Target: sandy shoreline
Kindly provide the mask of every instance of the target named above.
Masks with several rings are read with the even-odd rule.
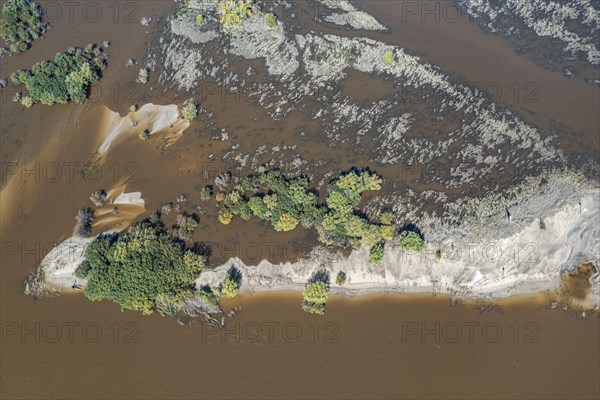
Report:
[[[495,211],[490,211],[484,201],[478,203],[485,212],[459,226],[442,226],[422,229],[428,242],[426,250],[420,253],[409,252],[400,248],[395,241],[388,241],[382,265],[374,266],[369,263],[369,250],[364,248],[353,249],[349,256],[344,256],[334,249],[318,246],[299,261],[274,264],[266,260],[254,265],[246,265],[237,257],[202,273],[194,283],[198,287],[203,285],[218,286],[231,267],[237,267],[243,274],[241,293],[284,291],[302,291],[310,276],[317,271],[326,271],[331,278],[331,293],[348,296],[371,294],[409,294],[424,293],[443,294],[462,299],[495,299],[559,290],[562,276],[586,261],[598,265],[600,259],[600,189],[587,185],[575,186],[571,176],[560,176],[535,194],[521,186],[521,197],[511,200],[510,207],[499,207],[494,198]],[[74,282],[80,285],[86,284],[74,277],[75,269],[82,259],[84,247],[91,241],[69,239],[53,250],[43,261],[47,283],[69,290]],[[600,272],[591,277],[592,286],[588,301],[594,305],[600,305]],[[342,287],[334,283],[338,271],[346,272],[347,281]],[[438,249],[443,256],[438,260],[435,255]],[[545,210],[543,215],[537,215],[541,207]],[[507,218],[507,208],[512,218]]]

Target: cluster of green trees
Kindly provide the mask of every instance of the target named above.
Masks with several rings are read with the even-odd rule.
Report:
[[[23,52],[29,48],[33,40],[41,38],[50,25],[42,22],[43,11],[41,6],[30,0],[8,0],[3,4],[2,13],[3,20],[0,24],[0,38],[3,38],[10,46],[10,51],[16,53]]]
[[[362,193],[366,191],[375,191],[381,188],[381,178],[368,170],[353,170],[341,175],[329,185],[328,194],[325,204],[319,204],[317,194],[309,188],[308,179],[301,177],[287,178],[282,172],[274,170],[243,178],[240,183],[226,195],[219,213],[219,220],[225,224],[229,224],[234,216],[240,216],[244,221],[254,216],[271,223],[276,231],[290,231],[300,224],[306,228],[315,228],[319,234],[320,239],[324,244],[345,247],[363,245],[378,253],[371,259],[374,264],[380,263],[383,254],[383,241],[392,239],[394,228],[392,223],[393,215],[383,212],[378,223],[371,222],[354,211],[360,202]]]
[[[155,218],[145,220],[131,227],[123,234],[100,235],[92,242],[86,251],[84,260],[75,272],[77,276],[88,280],[84,295],[94,301],[106,299],[112,300],[126,309],[137,310],[147,314],[159,309],[169,313],[180,308],[185,299],[206,296],[197,294],[193,289],[193,282],[205,268],[203,257],[185,247],[184,243],[165,229],[160,221]]]
[[[45,61],[35,64],[31,70],[19,70],[9,76],[15,85],[25,84],[30,96],[26,96],[32,104],[39,103],[50,105],[56,103],[65,104],[71,102],[82,103],[88,96],[91,85],[99,81],[102,72],[106,66],[106,59],[101,49],[92,44],[83,49],[79,48],[71,48],[66,52],[56,54],[54,61]]]

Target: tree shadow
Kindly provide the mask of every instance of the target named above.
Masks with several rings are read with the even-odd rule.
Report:
[[[241,286],[242,278],[242,273],[237,267],[233,266],[231,266],[227,273],[228,277],[236,283],[239,288]]]
[[[317,271],[313,273],[311,277],[309,278],[308,283],[322,282],[327,284],[329,287],[330,283],[330,276],[329,272],[321,270],[322,271]]]

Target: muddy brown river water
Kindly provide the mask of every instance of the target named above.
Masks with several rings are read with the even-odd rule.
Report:
[[[218,160],[229,146],[209,138],[202,124],[193,125],[180,140],[165,150],[157,143],[127,142],[107,155],[97,175],[82,176],[79,172],[91,160],[108,109],[125,114],[132,103],[174,104],[173,94],[158,88],[130,86],[138,71],[124,66],[130,56],[142,61],[150,34],[138,23],[126,23],[126,15],[164,17],[173,9],[172,1],[101,2],[102,18],[94,24],[75,14],[71,23],[64,8],[46,37],[23,55],[1,59],[0,73],[2,77],[73,46],[111,39],[110,60],[104,78],[85,105],[35,106],[28,110],[10,101],[10,87],[2,91],[0,134],[3,167],[0,198],[2,255],[0,277],[2,334],[0,372],[2,398],[247,398],[361,398],[502,398],[587,399],[600,397],[600,322],[597,313],[580,320],[576,310],[550,309],[548,305],[558,294],[541,294],[506,300],[482,313],[477,302],[451,306],[448,297],[425,295],[371,295],[358,298],[331,297],[325,317],[315,317],[300,310],[301,293],[245,294],[223,304],[225,309],[242,308],[222,332],[196,323],[182,326],[172,319],[120,310],[114,303],[89,301],[77,294],[36,301],[24,296],[21,282],[54,244],[71,236],[76,210],[88,204],[90,192],[126,183],[126,191],[142,191],[148,213],[182,193],[190,194],[189,211],[198,203],[198,190],[207,183],[205,172],[224,169]],[[373,1],[358,3],[392,29],[386,33],[360,33],[413,50],[444,69],[473,82],[498,82],[502,87],[535,81],[539,88],[539,102],[511,101],[508,87],[501,103],[542,128],[555,122],[571,128],[569,134],[559,138],[567,154],[598,157],[598,89],[537,67],[528,58],[518,55],[498,37],[488,36],[471,23],[426,23],[398,18],[399,2]],[[214,243],[211,266],[237,255],[246,262],[295,260],[317,242],[313,232],[298,230],[280,235],[257,221],[236,221],[226,230],[216,221],[214,208],[207,206],[194,240]],[[215,124],[232,132],[255,131],[251,139],[240,137],[241,145],[251,149],[261,143],[297,145],[297,152],[309,159],[327,159],[338,169],[370,164],[366,159],[347,158],[343,146],[334,148],[302,140],[297,134],[299,129],[317,129],[314,123],[292,114],[284,121],[271,121],[252,104],[208,98],[206,104],[215,114]],[[385,96],[385,81],[374,84],[354,73],[342,88],[368,102],[372,93]],[[15,161],[27,163],[26,169],[10,170]],[[414,190],[422,189],[417,182],[406,182]],[[395,172],[379,167],[385,177]]]

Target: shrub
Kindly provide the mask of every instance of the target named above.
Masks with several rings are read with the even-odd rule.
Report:
[[[321,315],[325,313],[326,309],[325,307],[328,297],[329,287],[327,283],[322,281],[315,281],[313,282],[309,282],[305,287],[303,294],[303,299],[302,306],[303,310],[313,314],[317,314]]]
[[[252,16],[254,12],[254,0],[221,0],[219,12],[220,12],[220,22],[222,26],[229,27],[241,22],[245,19]]]
[[[91,235],[92,225],[94,217],[94,212],[90,207],[79,210],[76,215],[76,221],[77,221],[74,233],[79,236],[84,237],[88,237]]]
[[[369,260],[372,265],[378,265],[382,262],[384,254],[384,246],[380,243],[375,244],[370,250],[370,255]]]
[[[172,232],[175,237],[185,241],[188,241],[192,239],[193,234],[199,223],[196,216],[192,215],[180,214],[177,215],[176,224]]]
[[[106,201],[107,197],[107,193],[103,190],[99,190],[95,192],[90,196],[90,199],[95,206],[100,207],[104,205]]]
[[[193,120],[198,116],[198,108],[195,103],[191,102],[190,102],[182,108],[182,116],[186,119],[191,122]]]
[[[200,14],[199,13],[196,17],[196,20],[198,24],[202,24],[203,23],[205,19],[204,15]]]
[[[25,84],[31,98],[32,104],[39,103],[50,105],[57,103],[64,104],[71,102],[83,103],[87,98],[91,85],[99,81],[101,73],[106,66],[106,62],[104,56],[97,48],[88,46],[85,50],[78,48],[73,48],[63,53],[57,53],[53,61],[45,61],[35,64],[31,70],[19,70],[9,76],[15,85]]]
[[[204,187],[203,187],[200,193],[200,200],[203,201],[209,201],[212,195],[212,189],[210,186],[206,186]]]
[[[299,221],[294,217],[288,214],[282,214],[277,222],[274,226],[274,228],[278,231],[289,231],[294,229],[297,225]]]
[[[227,274],[223,280],[220,285],[216,290],[219,294],[228,298],[234,298],[237,294],[240,287],[241,287],[242,277],[241,271],[237,267],[232,266],[227,272]]]
[[[383,56],[383,62],[387,67],[391,67],[393,65],[394,61],[394,55],[392,51],[390,50],[389,50],[385,52]]]
[[[398,242],[401,248],[405,250],[416,251],[421,251],[425,248],[425,244],[423,239],[420,234],[414,231],[408,230],[404,230],[399,234]]]
[[[148,68],[141,68],[138,73],[137,81],[140,83],[145,84],[148,82],[149,78],[149,72]]]
[[[30,108],[33,104],[33,99],[29,96],[23,96],[20,101],[22,105],[26,107],[26,108]]]
[[[76,271],[78,275],[89,280],[84,292],[88,298],[95,301],[106,299],[112,300],[126,309],[138,310],[147,315],[157,309],[169,314],[179,309],[181,299],[193,295],[191,291],[192,284],[204,267],[195,256],[191,263],[189,253],[180,241],[167,234],[160,224],[153,225],[148,219],[131,227],[124,233],[98,236],[90,245],[86,251],[83,262]]]
[[[277,19],[274,13],[266,13],[264,17],[264,22],[266,26],[270,28],[274,28],[277,24]]]
[[[4,39],[10,46],[12,52],[19,53],[28,49],[33,40],[41,38],[45,32],[49,29],[49,25],[42,22],[43,12],[42,7],[30,0],[8,0],[3,4],[2,13],[2,21],[0,24],[0,37]]]
[[[159,293],[154,300],[155,304],[155,308],[159,313],[164,314],[171,316],[175,316],[183,307],[183,301],[180,296],[172,294],[163,293]]]
[[[186,266],[187,267],[201,272],[205,270],[205,266],[203,257],[196,253],[188,249],[184,254],[183,260]]]
[[[339,271],[336,277],[336,284],[340,286],[345,284],[347,279],[347,276],[345,272]]]
[[[145,130],[141,132],[140,131],[139,138],[144,141],[148,141],[150,137],[150,134],[148,130]]]
[[[225,210],[220,210],[218,214],[218,218],[220,222],[226,225],[230,224],[234,215],[230,212],[224,211]]]
[[[546,230],[546,226],[545,222],[541,219],[539,221],[539,226],[540,230]]]
[[[161,206],[160,212],[165,215],[169,215],[172,211],[173,209],[173,205],[172,203],[168,203]]]
[[[230,278],[231,277],[226,277],[223,281],[221,285],[221,293],[225,296],[229,298],[233,298],[237,295],[238,289],[237,283]]]
[[[380,215],[379,220],[380,218],[380,223],[386,225],[391,225],[393,222],[394,218],[394,214],[391,212],[384,212]]]

